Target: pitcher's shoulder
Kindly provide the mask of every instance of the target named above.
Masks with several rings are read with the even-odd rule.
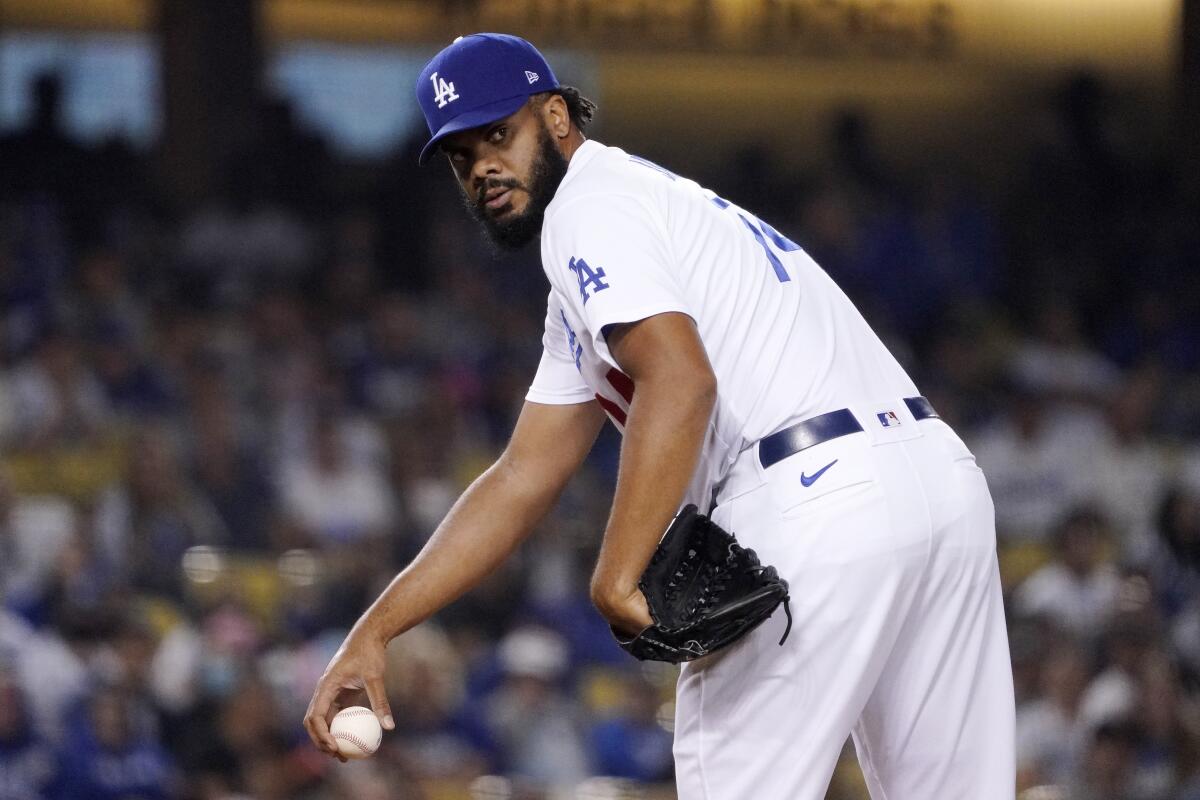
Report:
[[[630,190],[639,184],[644,176],[636,166],[634,157],[617,147],[603,145],[589,140],[573,156],[567,172],[555,197],[555,204],[577,195],[595,192]]]

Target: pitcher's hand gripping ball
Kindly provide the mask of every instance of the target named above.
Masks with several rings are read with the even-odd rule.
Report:
[[[618,644],[638,659],[678,663],[699,658],[735,642],[770,617],[781,602],[788,616],[788,626],[780,645],[790,630],[791,618],[788,606],[788,584],[773,567],[761,565],[753,550],[739,546],[735,538],[690,504],[681,510],[660,542],[639,583],[654,623],[632,639],[617,635]]]
[[[382,730],[376,715],[371,709],[360,706],[352,706],[341,710],[334,717],[330,725],[330,731],[337,743],[340,754],[349,759],[361,759],[372,755],[378,748],[381,742]]]

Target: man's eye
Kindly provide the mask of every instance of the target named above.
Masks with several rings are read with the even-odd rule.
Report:
[[[493,143],[497,143],[503,140],[507,133],[507,127],[502,126],[493,130],[489,136],[489,140]]]

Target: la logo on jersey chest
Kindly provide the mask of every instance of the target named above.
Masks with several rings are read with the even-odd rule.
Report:
[[[439,108],[443,108],[449,103],[459,99],[453,82],[448,82],[443,78],[439,77],[439,73],[435,72],[430,76],[433,87],[435,93],[434,98]]]

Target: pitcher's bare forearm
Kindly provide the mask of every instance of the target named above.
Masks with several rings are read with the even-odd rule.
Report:
[[[665,314],[630,325],[609,340],[614,355],[636,386],[625,428],[617,486],[612,510],[591,587],[593,600],[611,623],[628,631],[646,621],[636,583],[677,510],[698,462],[716,398],[716,381],[692,320],[682,314]]]
[[[375,635],[387,641],[425,620],[472,588],[498,566],[527,536],[548,510],[556,495],[527,486],[501,461],[497,461],[465,491],[418,555],[390,584],[368,610],[360,624],[368,626]]]
[[[415,626],[464,594],[500,565],[546,515],[590,449],[603,422],[603,413],[595,402],[566,406],[554,406],[526,403],[506,452],[466,490],[413,562],[398,575],[360,619],[355,629],[385,642]]]
[[[338,755],[338,743],[329,732],[329,722],[336,710],[364,689],[371,705],[385,730],[395,727],[384,685],[387,641],[422,621],[466,592],[497,566],[526,537],[549,510],[590,449],[605,418],[597,402],[591,401],[568,405],[525,404],[504,455],[465,492],[415,560],[397,576],[361,618],[334,655],[315,688],[303,721],[311,740],[327,754]]]

